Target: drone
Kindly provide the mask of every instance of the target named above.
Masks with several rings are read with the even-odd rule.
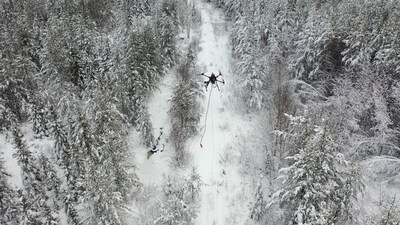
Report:
[[[203,73],[199,74],[206,77],[210,79],[208,81],[204,81],[205,87],[207,92],[208,85],[211,83],[213,85],[215,84],[219,92],[220,90],[218,85],[218,81],[219,82],[223,84],[225,84],[225,81],[221,78],[223,80],[218,80],[218,77],[222,76],[221,72],[219,70],[219,75],[217,75],[217,76],[213,73],[212,72],[210,76],[208,76]]]

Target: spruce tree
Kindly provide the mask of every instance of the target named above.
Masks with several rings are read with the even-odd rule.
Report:
[[[284,181],[284,185],[280,190],[276,192],[275,197],[279,199],[281,206],[285,208],[290,215],[286,221],[301,224],[329,224],[337,222],[342,217],[350,217],[352,203],[356,200],[357,194],[361,191],[363,186],[356,174],[350,173],[351,169],[347,167],[348,163],[344,158],[343,154],[339,153],[340,147],[335,142],[335,136],[326,124],[324,127],[310,124],[308,119],[301,119],[299,124],[293,117],[292,122],[296,128],[289,135],[296,135],[303,133],[300,137],[302,144],[298,144],[298,149],[296,154],[287,158],[290,163],[288,167],[280,169]],[[308,132],[303,132],[297,128],[306,128]],[[343,207],[342,201],[348,202],[346,207]]]
[[[10,175],[8,174],[4,168],[4,162],[0,154],[0,216],[0,224],[16,224],[15,217],[17,216],[17,212],[15,206],[16,201],[15,196],[15,191],[9,184],[7,180]]]
[[[168,177],[165,181],[163,188],[163,198],[160,204],[160,208],[161,214],[154,222],[154,224],[161,225],[177,224],[181,225],[186,224],[194,224],[194,219],[196,218],[198,210],[198,206],[196,202],[191,199],[192,194],[188,185],[189,180],[177,176],[172,177]]]
[[[171,100],[171,108],[169,112],[172,118],[172,131],[171,135],[172,143],[175,149],[174,162],[175,165],[180,166],[184,165],[188,159],[188,153],[185,147],[186,140],[197,133],[197,126],[200,121],[200,106],[199,101],[202,96],[199,83],[196,80],[194,73],[190,69],[189,63],[186,62],[180,65],[177,70],[179,78],[179,83],[177,84]]]
[[[179,19],[180,15],[179,2],[176,0],[162,0],[158,3],[157,10],[157,18],[156,25],[157,33],[160,37],[162,55],[166,55],[164,59],[167,65],[172,66],[176,61],[178,55],[176,47],[176,36],[178,32],[179,28]]]
[[[17,195],[19,200],[16,205],[18,211],[18,215],[17,219],[20,224],[58,224],[58,219],[57,214],[51,211],[47,201],[49,197],[46,192],[45,185],[42,179],[36,158],[34,157],[23,139],[23,136],[19,129],[15,127],[13,130],[13,135],[15,146],[18,149],[14,156],[17,159],[22,172],[22,179],[23,189],[18,190],[18,194]]]
[[[264,218],[264,216],[266,212],[266,207],[267,203],[264,198],[263,193],[261,181],[257,184],[257,185],[255,194],[253,202],[250,208],[251,212],[250,213],[250,218],[256,221],[260,221],[261,222]]]
[[[60,193],[55,192],[55,197],[59,198],[60,197],[63,204],[64,209],[68,217],[68,222],[72,224],[78,224],[79,222],[78,215],[75,206],[77,205],[79,198],[79,191],[77,182],[79,182],[77,173],[74,166],[76,162],[72,161],[76,158],[76,153],[71,147],[71,143],[68,139],[67,126],[64,126],[58,116],[56,110],[51,106],[50,110],[52,121],[50,125],[51,131],[53,136],[55,140],[54,144],[54,150],[58,164],[63,169],[63,173],[66,179],[67,187]],[[58,182],[56,179],[51,179],[50,181],[55,191],[57,190]],[[62,196],[56,196],[60,194]]]

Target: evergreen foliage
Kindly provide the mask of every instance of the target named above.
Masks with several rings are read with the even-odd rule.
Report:
[[[199,189],[201,182],[197,173],[193,167],[192,171],[192,175],[188,178],[182,178],[174,176],[170,177],[167,177],[163,187],[163,198],[161,203],[160,201],[160,211],[161,215],[154,221],[154,224],[166,225],[171,224],[194,224],[194,220],[199,209],[197,201],[197,197],[199,193],[200,189]]]
[[[196,53],[192,51],[196,49],[192,49],[188,51],[186,62],[178,66],[177,71],[178,79],[178,83],[175,88],[171,102],[171,108],[169,112],[172,118],[172,130],[171,137],[173,145],[175,149],[175,153],[173,162],[178,166],[184,165],[188,159],[188,153],[186,148],[185,150],[185,144],[188,139],[197,133],[197,126],[200,121],[201,114],[200,113],[200,99],[202,94],[198,80],[196,77],[196,72],[192,69],[191,62],[194,58]]]
[[[393,199],[387,199],[382,206],[381,215],[380,220],[379,218],[378,224],[383,224],[392,225],[400,223],[400,221],[399,212],[400,208],[397,201],[396,202],[396,198],[391,198]]]
[[[264,219],[266,206],[267,206],[267,202],[265,201],[261,183],[259,182],[257,185],[256,191],[254,197],[254,201],[250,207],[251,208],[250,217],[252,219],[257,221],[261,221]]]
[[[136,174],[136,167],[132,160],[132,149],[128,149],[127,139],[129,129],[134,126],[142,135],[142,142],[148,146],[154,141],[153,130],[148,111],[148,100],[168,68],[176,63],[178,54],[175,37],[183,23],[180,2],[175,0],[148,1],[144,0],[99,1],[95,0],[73,1],[50,0],[18,1],[13,0],[0,2],[0,132],[12,131],[17,151],[15,155],[23,172],[23,187],[15,191],[6,185],[7,173],[1,169],[1,194],[8,209],[1,207],[4,221],[17,224],[60,224],[59,218],[66,219],[68,224],[127,224],[132,217],[129,206],[142,186]],[[24,140],[19,124],[32,124],[34,138],[45,138],[44,141],[54,141],[54,149],[42,149],[38,152]],[[88,210],[80,210],[84,206]]]
[[[16,221],[21,224],[38,224],[42,223],[47,224],[55,224],[59,223],[58,215],[49,205],[47,201],[49,197],[47,194],[46,186],[37,163],[37,159],[33,156],[25,142],[22,134],[18,128],[13,128],[13,134],[14,142],[17,149],[15,155],[21,168],[23,189],[19,189],[17,192],[18,201],[16,203],[16,207],[18,212]]]
[[[137,198],[142,186],[136,174],[136,165],[131,159],[136,149],[127,149],[128,132],[133,126],[141,135],[142,143],[149,146],[155,141],[148,106],[149,99],[168,69],[176,69],[178,77],[171,102],[170,114],[172,126],[170,140],[174,149],[173,159],[174,165],[181,166],[188,162],[189,154],[185,146],[186,141],[198,132],[201,91],[195,75],[196,44],[192,43],[186,56],[180,52],[177,34],[194,22],[199,22],[199,12],[178,0],[71,0],[9,0],[0,2],[0,132],[13,139],[16,152],[14,156],[21,170],[22,187],[10,187],[7,170],[0,159],[0,224],[59,224],[65,221],[69,224],[129,224],[133,217],[128,205]],[[224,10],[231,23],[231,41],[235,65],[234,73],[247,113],[255,113],[266,126],[260,133],[265,148],[259,152],[266,155],[265,168],[259,169],[275,178],[278,168],[285,181],[275,196],[281,207],[274,218],[284,215],[281,224],[348,224],[356,221],[356,201],[363,189],[362,177],[368,175],[362,170],[355,169],[355,164],[373,161],[384,177],[398,171],[389,161],[397,161],[400,156],[400,4],[396,1],[356,0],[352,1],[276,0],[209,0]],[[190,178],[169,177],[164,186],[163,198],[153,222],[157,224],[192,224],[198,210],[196,199],[202,185],[197,172],[193,170]],[[249,206],[251,222],[262,224],[278,222],[265,220],[271,213],[264,188],[259,184],[254,191],[254,202]],[[384,203],[371,224],[397,224],[398,203],[393,199]],[[34,142],[55,142],[52,149],[38,148],[21,126],[32,128]],[[396,182],[394,178],[383,184],[389,186]],[[193,20],[189,20],[189,9]]]
[[[158,4],[156,8],[157,12],[157,16],[156,25],[157,34],[160,38],[161,49],[161,53],[165,56],[164,60],[167,65],[172,66],[175,62],[178,56],[178,53],[176,49],[176,36],[179,30],[179,25],[180,27],[179,20],[181,11],[179,7],[180,7],[179,1],[175,0],[161,0]]]
[[[281,206],[286,207],[288,211],[288,215],[287,222],[291,221],[296,224],[328,224],[335,223],[343,217],[347,219],[351,219],[351,207],[357,199],[357,195],[362,189],[363,185],[358,174],[352,172],[351,168],[347,168],[348,163],[340,152],[339,146],[337,146],[334,134],[329,129],[327,125],[323,127],[317,125],[313,125],[306,119],[292,118],[292,124],[295,128],[289,135],[297,136],[301,142],[296,144],[298,149],[296,154],[287,158],[290,162],[289,167],[283,168],[279,171],[284,179],[284,185],[281,190],[276,193],[276,197],[279,198]]]
[[[15,190],[9,185],[8,180],[7,180],[10,175],[5,171],[4,165],[4,161],[0,157],[0,215],[1,213],[0,219],[0,223],[5,224],[16,224],[15,217],[18,215],[16,209],[16,201]]]
[[[357,174],[369,175],[362,171],[352,170],[344,164],[339,166],[340,159],[336,153],[340,153],[352,160],[350,164],[381,157],[399,157],[398,81],[399,29],[399,5],[391,1],[378,2],[370,0],[348,1],[286,1],[210,0],[217,6],[222,7],[232,24],[232,47],[234,51],[235,67],[235,74],[241,88],[241,96],[251,112],[260,116],[265,124],[264,136],[266,148],[258,153],[266,151],[267,159],[265,163],[275,162],[273,167],[265,168],[266,173],[273,174],[278,167],[294,176],[295,172],[289,169],[291,165],[304,166],[318,161],[299,163],[309,157],[314,160],[316,156],[310,149],[316,149],[310,143],[319,143],[330,151],[322,153],[321,158],[331,157],[338,177],[325,177],[330,182],[336,182],[344,177],[352,184],[355,191],[359,183]],[[344,212],[336,213],[335,204],[340,204],[334,201],[328,202],[325,198],[326,206],[314,205],[314,220],[322,224],[333,222],[343,224],[353,223],[350,216],[346,217]],[[310,218],[311,212],[307,207],[293,209],[289,207],[293,198],[285,199],[286,207],[275,215],[279,217],[280,213],[287,213],[291,219],[298,218],[293,214],[297,209],[304,221]],[[299,116],[306,115],[309,125],[295,129],[286,114]],[[356,200],[338,189],[345,187],[343,179],[337,189],[329,192],[339,194],[349,202]],[[385,167],[385,162],[378,161],[384,169],[383,174],[391,174],[391,170]],[[345,212],[358,209],[353,203],[352,209],[346,207]],[[284,162],[286,156],[295,157]],[[281,223],[299,223],[294,220]],[[271,208],[265,213],[272,216]],[[320,132],[315,131],[314,126],[319,127]],[[391,184],[384,184],[389,188]],[[349,190],[348,193],[357,193]],[[310,155],[304,156],[309,151]]]

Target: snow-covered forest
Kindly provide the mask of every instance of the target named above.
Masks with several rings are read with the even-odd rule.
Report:
[[[396,0],[330,0],[24,0],[0,0],[0,224],[21,225],[41,224],[124,225],[230,225],[234,224],[253,225],[354,225],[400,225],[400,2]],[[211,73],[221,74],[215,84],[204,85]]]

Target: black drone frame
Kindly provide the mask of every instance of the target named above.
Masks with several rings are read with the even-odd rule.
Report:
[[[225,84],[225,82],[223,78],[222,79],[221,77],[222,81],[217,79],[218,77],[222,76],[221,72],[219,70],[219,75],[215,76],[214,73],[211,73],[211,76],[208,76],[203,73],[199,74],[206,77],[210,79],[208,81],[204,81],[205,87],[207,92],[207,88],[210,82],[212,83],[210,84],[215,84],[219,92],[220,90],[218,85],[218,81],[219,82],[223,84]]]

